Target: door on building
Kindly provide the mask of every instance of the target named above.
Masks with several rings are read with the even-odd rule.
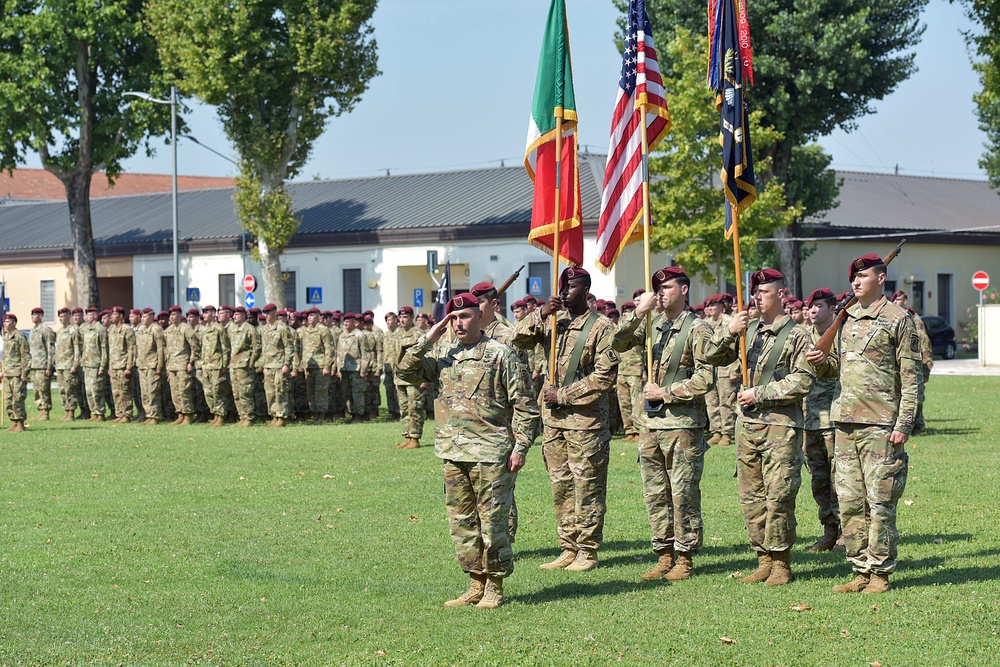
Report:
[[[953,274],[939,274],[937,276],[937,315],[946,321],[950,325],[954,326],[952,308],[952,294]]]
[[[917,315],[925,315],[924,306],[924,281],[915,281],[912,284],[912,301],[911,306]]]

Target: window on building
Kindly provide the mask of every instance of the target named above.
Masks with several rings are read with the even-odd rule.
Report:
[[[286,308],[297,309],[296,272],[289,271],[282,274],[285,290],[285,302]]]
[[[160,276],[161,302],[161,310],[165,311],[169,309],[171,305],[181,305],[173,303],[174,295],[174,279],[172,275]]]
[[[236,278],[235,274],[219,274],[218,278],[219,286],[219,306],[236,306]]]
[[[884,294],[891,300],[891,295],[897,291],[897,281],[887,279],[884,284],[883,289]]]
[[[529,262],[528,275],[526,290],[527,294],[532,294],[541,302],[548,298],[552,292],[552,266],[550,262]],[[536,292],[532,292],[531,287],[536,286]]]
[[[910,305],[918,315],[924,315],[924,281],[915,281],[912,284],[912,297]]]
[[[952,325],[952,274],[937,274],[937,315]]]
[[[43,321],[54,321],[55,311],[55,280],[42,280],[40,283],[40,307],[44,310]]]
[[[362,272],[360,268],[352,268],[350,269],[343,269],[343,308],[345,312],[351,312],[358,313],[362,311]]]

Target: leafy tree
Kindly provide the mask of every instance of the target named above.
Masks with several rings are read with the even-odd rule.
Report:
[[[66,0],[8,0],[0,4],[0,169],[11,170],[23,163],[26,152],[38,152],[44,169],[58,177],[65,187],[72,230],[77,303],[86,307],[100,305],[90,207],[90,188],[94,172],[106,171],[110,183],[120,173],[122,160],[134,154],[148,133],[159,134],[169,127],[169,111],[163,108],[132,109],[123,94],[127,89],[162,93],[166,90],[155,45],[142,26],[143,0],[107,0],[101,3]]]
[[[980,128],[988,134],[984,153],[978,164],[987,172],[991,185],[1000,190],[1000,0],[965,0],[967,15],[980,26],[980,32],[968,32],[965,36],[970,49],[974,52],[973,67],[980,77],[983,89],[974,96]]]
[[[323,133],[328,118],[351,110],[378,72],[375,40],[370,22],[377,0],[254,0],[237,4],[225,0],[148,0],[149,28],[159,41],[161,57],[176,74],[179,87],[216,107],[227,136],[240,155],[240,174],[237,180],[236,207],[244,228],[256,237],[255,258],[262,263],[267,299],[283,307],[284,301],[280,255],[298,226],[283,183],[297,175],[308,158],[315,140]]]
[[[814,147],[809,154],[796,154],[796,150],[837,128],[852,129],[858,118],[872,111],[871,101],[881,99],[915,71],[913,48],[923,32],[918,16],[928,0],[754,0],[748,8],[754,59],[755,85],[748,94],[751,109],[761,111],[760,121],[777,130],[772,141],[755,145],[758,151],[771,159],[757,168],[758,180],[768,186],[774,181],[785,185],[789,203],[801,209],[798,220],[825,210],[833,204],[837,188],[817,158],[820,150]],[[664,44],[681,28],[699,35],[707,32],[704,0],[646,0],[654,35]],[[778,242],[783,270],[790,279],[790,288],[800,292],[801,274],[798,243]],[[798,223],[777,229],[776,236],[793,239],[798,233]],[[812,188],[807,182],[818,177],[825,179],[826,187]],[[697,68],[704,73],[704,58]],[[615,0],[624,9],[626,0]]]

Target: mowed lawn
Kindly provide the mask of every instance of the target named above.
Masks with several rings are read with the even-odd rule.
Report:
[[[456,564],[446,525],[441,468],[430,447],[398,451],[399,424],[294,426],[280,430],[33,422],[27,434],[0,434],[0,665],[383,665],[871,665],[996,665],[1000,660],[1000,503],[998,465],[1000,378],[934,377],[927,393],[928,434],[910,442],[910,477],[899,513],[901,563],[890,593],[880,596],[834,595],[829,588],[851,576],[843,555],[802,552],[820,533],[806,471],[798,503],[799,541],[792,558],[796,581],[780,589],[738,584],[731,576],[753,568],[736,496],[732,446],[709,451],[704,482],[705,547],[696,559],[696,577],[676,584],[638,580],[652,560],[634,444],[613,441],[602,566],[590,573],[544,572],[537,566],[558,554],[549,486],[538,449],[533,450],[516,486],[521,519],[515,572],[506,585],[508,603],[496,611],[444,610],[440,603],[464,590],[467,580]]]

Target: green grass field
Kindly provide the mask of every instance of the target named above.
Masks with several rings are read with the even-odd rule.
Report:
[[[996,665],[1000,660],[1000,503],[996,448],[1000,433],[994,402],[1000,393],[1000,378],[934,377],[927,394],[928,434],[910,442],[911,473],[899,514],[901,563],[891,591],[883,596],[834,595],[829,588],[851,576],[843,555],[802,552],[821,533],[805,471],[798,506],[800,540],[792,557],[796,581],[780,589],[737,584],[730,575],[753,568],[736,496],[732,447],[709,451],[704,482],[705,547],[696,560],[696,577],[677,583],[638,581],[652,559],[634,444],[613,441],[602,566],[590,573],[546,572],[537,567],[558,553],[548,483],[539,451],[532,451],[516,488],[521,517],[515,572],[506,585],[508,603],[496,611],[442,609],[441,602],[463,591],[468,579],[457,566],[447,531],[440,464],[430,447],[397,451],[398,424],[294,426],[282,430],[32,422],[27,434],[0,433],[0,665],[386,665],[855,665]]]

